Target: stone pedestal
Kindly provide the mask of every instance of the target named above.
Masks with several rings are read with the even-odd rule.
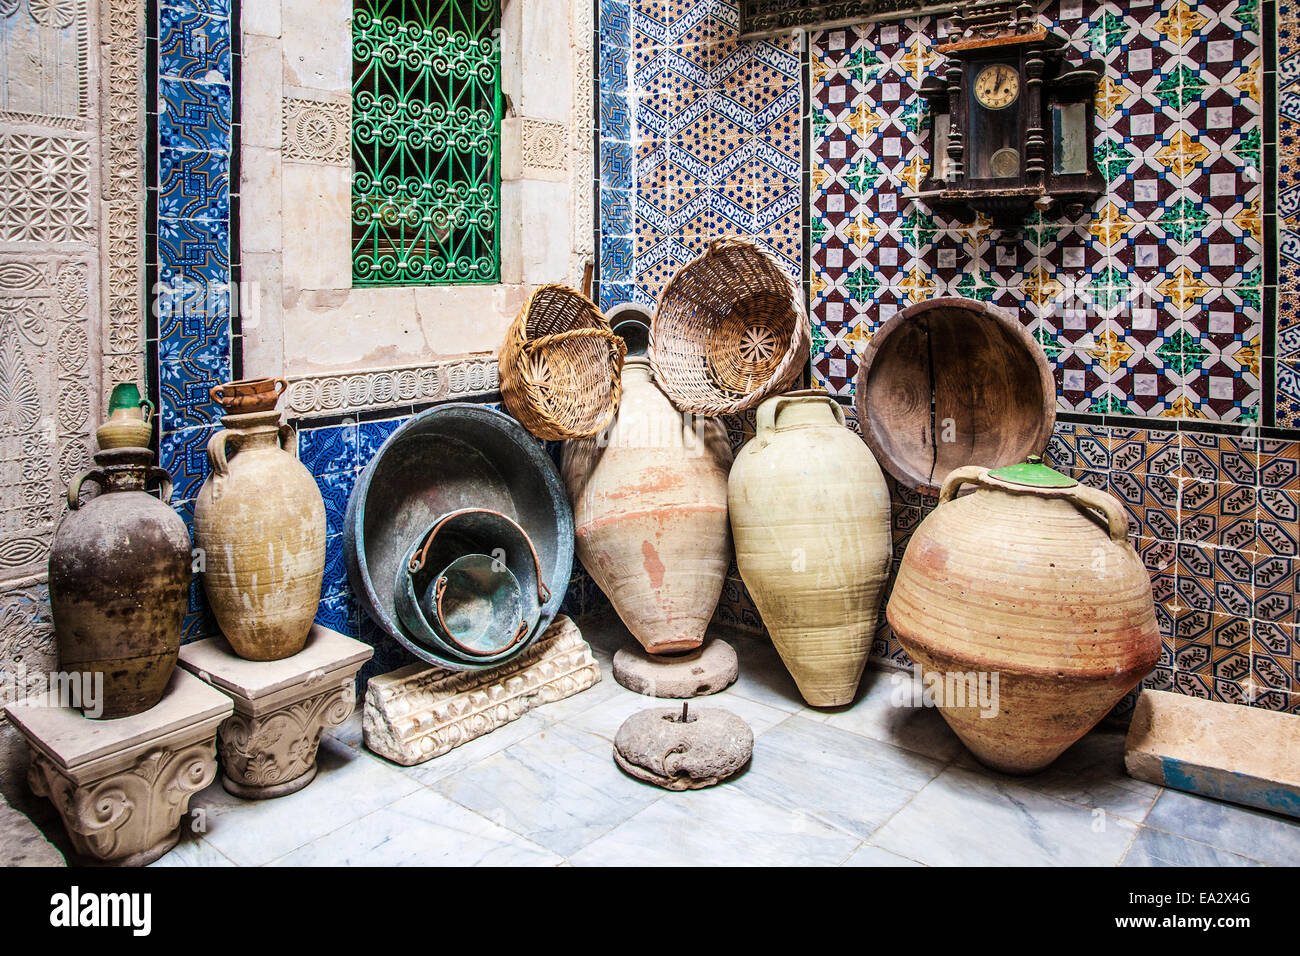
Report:
[[[187,810],[190,797],[213,781],[217,768],[215,746],[217,728],[232,712],[231,700],[178,667],[159,703],[143,713],[115,720],[89,720],[75,709],[32,703],[16,703],[5,708],[10,721],[22,732],[32,749],[28,780],[34,792],[52,800],[78,853],[93,861],[116,866],[142,866],[159,858],[177,844],[180,818]]]
[[[287,659],[265,662],[248,661],[236,655],[224,637],[216,637],[181,646],[180,665],[232,699],[234,712],[219,728],[217,745],[221,763],[223,788],[244,799],[269,799],[302,790],[315,778],[318,744],[324,727],[341,725],[353,712],[355,701],[355,675],[373,653],[371,646],[315,624],[302,651]]]
[[[700,648],[683,654],[669,655],[651,655],[639,644],[633,643],[615,653],[612,664],[615,680],[622,686],[638,694],[662,698],[693,698],[720,693],[738,679],[738,656],[730,644],[718,638],[707,638]]]
[[[406,767],[432,759],[518,718],[538,706],[566,698],[598,683],[602,672],[576,625],[566,616],[558,616],[538,641],[515,659],[498,668],[482,672],[454,672],[424,664],[412,664],[369,681],[363,713],[364,741],[369,750]]]

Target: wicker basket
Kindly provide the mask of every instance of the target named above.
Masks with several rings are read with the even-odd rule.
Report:
[[[712,241],[705,253],[683,267],[662,291],[652,323],[650,354],[657,382],[680,411],[710,416],[736,413],[756,406],[766,397],[786,391],[796,382],[809,359],[810,337],[809,322],[796,284],[772,257],[744,239],[730,237]]]
[[[500,388],[507,410],[535,436],[551,441],[592,437],[613,420],[621,399],[621,373],[626,347],[591,300],[575,290],[557,283],[537,287],[509,329],[499,357]]]

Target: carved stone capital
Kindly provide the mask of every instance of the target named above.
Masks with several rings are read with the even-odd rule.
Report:
[[[369,645],[315,624],[302,651],[286,660],[258,663],[239,658],[222,636],[184,645],[179,656],[181,666],[232,699],[234,713],[220,725],[218,747],[223,772],[222,785],[228,792],[246,799],[267,799],[286,795],[305,788],[315,777],[318,746],[324,728],[343,724],[355,709],[355,675],[374,652]]]
[[[52,801],[78,854],[89,860],[115,866],[141,866],[159,858],[178,842],[180,819],[187,811],[191,796],[209,785],[216,777],[216,741],[218,725],[231,713],[230,700],[178,669],[158,705],[138,715],[111,721],[91,721],[74,709],[27,702],[8,706],[5,713],[27,740],[32,753],[27,779],[34,793]]]

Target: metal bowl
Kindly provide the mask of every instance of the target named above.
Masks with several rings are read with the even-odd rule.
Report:
[[[470,660],[499,660],[514,653],[516,646],[528,632],[528,623],[524,618],[524,603],[518,581],[506,566],[487,554],[466,554],[449,564],[430,584],[420,602],[420,609],[446,643],[452,646],[458,655]]]
[[[494,511],[468,508],[442,517],[416,540],[398,570],[394,584],[394,601],[397,617],[408,636],[440,657],[449,656],[452,663],[499,663],[519,652],[522,641],[535,632],[542,606],[551,598],[541,579],[537,555],[526,533],[514,521]],[[494,631],[475,628],[473,639],[462,636],[463,627],[447,623],[438,612],[437,597],[439,582],[451,578],[452,569],[467,556],[486,555],[486,562],[497,566],[482,569],[483,562],[469,562],[456,583],[467,584],[476,578],[487,593],[501,590],[506,583],[497,577],[502,570],[508,572],[518,602],[518,615],[506,625],[497,621]],[[466,604],[468,597],[461,597],[457,603]],[[503,605],[492,602],[493,609]]]
[[[424,410],[394,432],[358,478],[347,508],[344,530],[344,554],[351,588],[364,610],[381,628],[415,656],[431,664],[457,670],[483,670],[497,665],[459,664],[437,656],[407,636],[396,614],[393,591],[398,569],[416,539],[441,516],[466,508],[490,509],[508,516],[524,530],[536,550],[548,596],[532,634],[518,646],[521,651],[548,627],[563,600],[572,571],[574,548],[573,518],[562,483],[543,446],[510,416],[478,404],[452,403]]]

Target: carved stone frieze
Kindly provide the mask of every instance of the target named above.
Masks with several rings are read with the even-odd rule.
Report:
[[[523,170],[526,178],[533,170],[563,170],[567,164],[567,147],[568,143],[564,124],[524,118],[522,124],[521,141]]]
[[[349,104],[297,97],[286,97],[282,103],[282,129],[283,133],[282,156],[285,161],[297,161],[339,165],[348,165],[351,146],[351,110]]]
[[[569,697],[601,681],[601,669],[575,623],[567,616],[558,616],[541,638],[515,660],[491,671],[459,673],[422,664],[412,664],[368,681],[363,717],[365,747],[399,764],[409,766],[432,759],[520,717],[539,706]]]
[[[91,150],[88,141],[51,134],[0,133],[0,167],[6,171],[6,185],[0,192],[0,242],[87,243],[94,241],[96,231],[91,206]]]
[[[57,129],[86,130],[91,111],[89,88],[89,65],[88,0],[4,0],[0,5],[0,32],[5,36],[6,67],[0,74],[0,124],[28,124]]]
[[[433,365],[291,378],[285,406],[291,416],[307,416],[345,413],[368,409],[376,409],[492,394],[499,390],[498,368],[494,359],[463,360],[459,359]]]

